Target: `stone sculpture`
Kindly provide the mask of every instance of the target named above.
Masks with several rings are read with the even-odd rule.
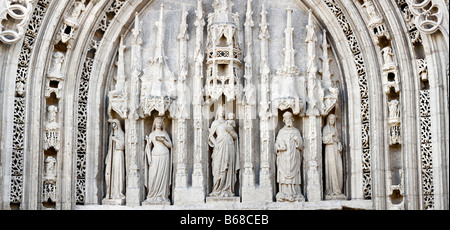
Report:
[[[106,157],[106,170],[105,174],[106,188],[106,197],[103,202],[105,204],[119,204],[123,205],[125,201],[125,134],[122,129],[120,121],[116,119],[110,121],[112,128],[112,132],[110,138],[109,144],[108,153]]]
[[[213,122],[209,131],[208,143],[213,148],[212,159],[213,189],[212,190],[211,197],[235,197],[235,185],[237,181],[237,173],[240,168],[239,165],[239,152],[238,135],[234,129],[234,121],[225,121],[225,112],[223,107],[219,106],[216,116],[216,120]]]
[[[276,196],[276,200],[279,202],[296,202],[303,201],[304,198],[301,192],[301,185],[302,181],[301,172],[302,157],[301,152],[303,148],[303,139],[298,129],[293,126],[294,117],[290,111],[283,114],[283,122],[285,123],[285,127],[280,130],[276,139],[275,146],[277,158],[277,181],[279,185],[279,192]]]
[[[53,92],[54,94],[55,92],[56,98],[60,99],[63,88],[64,75],[61,71],[63,63],[64,63],[65,56],[63,53],[59,52],[55,52],[53,55],[52,60],[52,68],[47,75],[45,93],[46,98],[50,97]]]
[[[48,109],[48,118],[45,128],[45,136],[44,149],[47,150],[52,147],[56,150],[59,151],[60,147],[60,129],[59,125],[56,120],[57,118],[58,108],[55,106],[49,106]]]
[[[64,19],[64,23],[61,29],[55,44],[61,41],[63,43],[67,44],[67,49],[71,49],[73,44],[72,44],[75,36],[75,32],[77,31],[80,26],[80,17],[82,13],[86,10],[85,1],[86,0],[82,0],[74,3],[73,9],[72,12],[69,17],[68,17]]]
[[[344,173],[343,168],[343,160],[342,155],[343,149],[342,144],[338,136],[336,125],[336,117],[333,113],[327,117],[327,123],[323,130],[323,142],[325,146],[325,166],[325,200],[339,199],[343,199],[347,198],[343,194],[343,177]]]
[[[145,149],[145,184],[148,190],[147,199],[145,203],[154,204],[170,204],[169,196],[170,194],[172,163],[171,165],[171,157],[172,142],[164,127],[164,117],[156,117],[153,124],[152,132],[146,138],[147,143]]]
[[[43,199],[45,202],[49,201],[56,202],[56,189],[57,167],[56,169],[57,162],[56,158],[52,156],[50,156],[46,158],[45,163],[44,182],[43,191]]]
[[[388,121],[389,127],[389,141],[390,145],[400,144],[402,143],[401,138],[402,140],[401,133],[401,121],[400,112],[399,108],[400,104],[398,100],[393,100],[389,102],[388,101],[389,117]]]

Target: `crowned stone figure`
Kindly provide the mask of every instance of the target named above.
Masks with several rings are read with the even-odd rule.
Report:
[[[237,173],[240,168],[239,165],[239,152],[238,135],[235,130],[235,124],[233,120],[226,121],[224,108],[221,105],[218,109],[216,116],[216,120],[213,122],[209,131],[209,145],[213,148],[212,159],[213,188],[212,189],[211,197],[235,197],[235,185],[237,181]],[[233,119],[233,116],[229,117]]]
[[[146,178],[145,180],[148,193],[146,203],[153,204],[170,204],[169,196],[170,194],[172,164],[171,163],[171,156],[172,142],[169,135],[164,128],[164,117],[156,117],[154,121],[152,131],[149,136],[146,137],[147,144],[145,148],[145,174]]]

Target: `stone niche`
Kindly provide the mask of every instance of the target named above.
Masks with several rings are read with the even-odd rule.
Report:
[[[342,93],[346,92],[336,60],[331,38],[306,6],[290,1],[195,1],[183,2],[158,0],[136,13],[130,30],[121,36],[120,46],[108,77],[107,114],[104,125],[103,142],[108,144],[112,137],[110,119],[120,119],[126,137],[123,163],[127,168],[123,183],[126,193],[122,199],[127,202],[113,202],[104,199],[102,205],[125,205],[140,206],[147,209],[171,208],[175,209],[192,205],[205,208],[228,208],[244,205],[267,205],[275,209],[288,207],[300,208],[309,202],[350,202],[350,174],[347,150],[346,117]],[[335,124],[340,150],[340,194],[326,195],[326,175],[329,171],[324,168],[326,146],[322,140],[322,131],[331,113],[337,118]],[[157,117],[164,117],[164,128],[171,142],[172,146],[154,147],[152,153],[158,159],[160,153],[169,153],[168,161],[155,166],[148,163],[147,138],[154,129],[152,125]],[[285,125],[283,116],[287,113],[293,114],[293,127],[300,132],[302,144],[295,150],[276,150],[275,142],[280,131]],[[281,192],[277,177],[295,171],[298,175],[298,182],[286,182],[282,187],[293,187],[302,194],[302,199],[277,199],[277,194]],[[152,181],[145,167],[171,168],[169,174],[156,176],[154,180],[161,180],[158,197],[149,198]],[[287,172],[281,170],[281,155],[291,157],[300,154],[300,161]],[[96,184],[103,193],[102,200],[110,182]],[[280,140],[291,146],[292,139]],[[99,158],[105,160],[106,150]]]

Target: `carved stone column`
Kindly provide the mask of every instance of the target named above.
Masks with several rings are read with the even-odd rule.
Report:
[[[245,95],[244,102],[244,168],[242,186],[242,202],[251,201],[255,196],[255,177],[253,159],[254,150],[253,133],[254,132],[253,123],[254,113],[256,101],[256,90],[253,84],[252,77],[253,79],[253,59],[252,55],[253,49],[253,33],[252,29],[254,25],[253,19],[252,0],[247,1],[247,9],[245,27],[245,40],[247,47],[247,51],[245,59],[245,86],[244,91]]]
[[[177,156],[177,165],[175,178],[174,203],[185,202],[187,198],[187,185],[188,181],[187,168],[187,136],[186,120],[189,115],[188,111],[187,96],[188,91],[185,83],[188,74],[187,55],[187,41],[189,40],[187,18],[188,14],[183,7],[182,20],[180,27],[180,32],[178,38],[180,41],[180,46],[179,59],[180,63],[179,74],[177,84],[177,110],[175,115],[176,119],[176,137],[174,137],[175,141]]]
[[[305,145],[304,154],[305,157],[304,162],[304,166],[306,169],[306,197],[309,202],[317,202],[322,200],[322,192],[323,194],[321,175],[322,157],[320,153],[322,153],[322,141],[321,134],[322,120],[320,116],[312,115],[303,118],[303,128]]]
[[[316,79],[317,69],[315,65],[316,53],[315,47],[317,42],[317,38],[315,32],[315,26],[312,20],[312,13],[310,10],[309,15],[309,23],[307,27],[307,35],[306,42],[308,45],[308,56],[307,79],[307,84],[308,100],[306,116],[303,119],[303,128],[305,143],[305,147],[304,152],[305,162],[304,166],[306,170],[306,197],[309,202],[317,202],[322,200],[322,195],[323,193],[321,176],[322,162],[322,130],[322,120],[320,110],[320,102],[321,104],[320,92],[323,91],[320,84]]]
[[[269,41],[270,37],[269,30],[269,25],[267,22],[267,16],[268,12],[263,4],[261,14],[260,33],[259,38],[261,41],[261,73],[260,71],[261,79],[261,92],[259,117],[260,121],[260,139],[261,143],[260,156],[261,167],[259,175],[260,179],[258,192],[264,201],[272,202],[274,196],[273,181],[274,177],[272,167],[271,157],[273,154],[273,128],[271,128],[271,121],[273,116],[271,112],[270,103],[270,81],[269,54],[268,56],[269,48]]]
[[[192,194],[191,198],[192,202],[204,202],[206,197],[206,188],[205,173],[203,165],[204,161],[202,154],[205,148],[204,137],[202,106],[203,106],[203,88],[202,84],[203,80],[203,75],[204,57],[202,49],[204,37],[204,28],[205,24],[203,8],[203,0],[197,0],[196,21],[195,20],[196,34],[195,63],[195,72],[193,82],[193,100],[194,132],[194,166],[192,180]]]
[[[136,13],[135,26],[132,32],[133,33],[132,46],[132,72],[128,90],[129,100],[129,113],[128,118],[126,121],[126,133],[128,138],[127,151],[130,161],[128,165],[130,167],[127,171],[127,206],[139,206],[142,200],[141,173],[138,162],[141,157],[137,152],[143,149],[138,146],[138,143],[142,143],[138,136],[138,129],[139,117],[138,113],[140,92],[140,82],[139,78],[141,65],[140,54],[141,50],[140,27],[139,15]]]

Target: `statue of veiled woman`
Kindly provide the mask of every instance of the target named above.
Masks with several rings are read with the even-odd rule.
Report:
[[[106,186],[106,196],[105,200],[111,200],[120,201],[119,204],[122,204],[125,199],[125,157],[124,153],[125,149],[125,134],[121,127],[120,121],[116,119],[110,121],[113,130],[110,137],[109,144],[108,153],[105,160],[106,166],[105,174]]]
[[[209,131],[208,143],[213,148],[212,159],[213,189],[212,190],[211,197],[235,197],[235,185],[237,181],[237,173],[240,168],[239,165],[239,152],[238,135],[235,130],[234,123],[225,120],[225,112],[223,107],[219,106],[217,112],[215,121],[213,122]]]
[[[323,142],[325,146],[325,193],[326,199],[344,199],[346,198],[343,192],[343,165],[342,152],[343,150],[341,142],[338,136],[337,130],[335,126],[336,120],[336,116],[332,114],[327,117],[327,123],[323,130]]]
[[[164,117],[156,117],[153,124],[152,131],[146,138],[147,143],[145,149],[145,185],[148,189],[147,202],[151,204],[155,204],[170,203],[169,197],[170,193],[172,165],[171,162],[171,155],[172,143],[168,133],[165,131],[164,124]]]

